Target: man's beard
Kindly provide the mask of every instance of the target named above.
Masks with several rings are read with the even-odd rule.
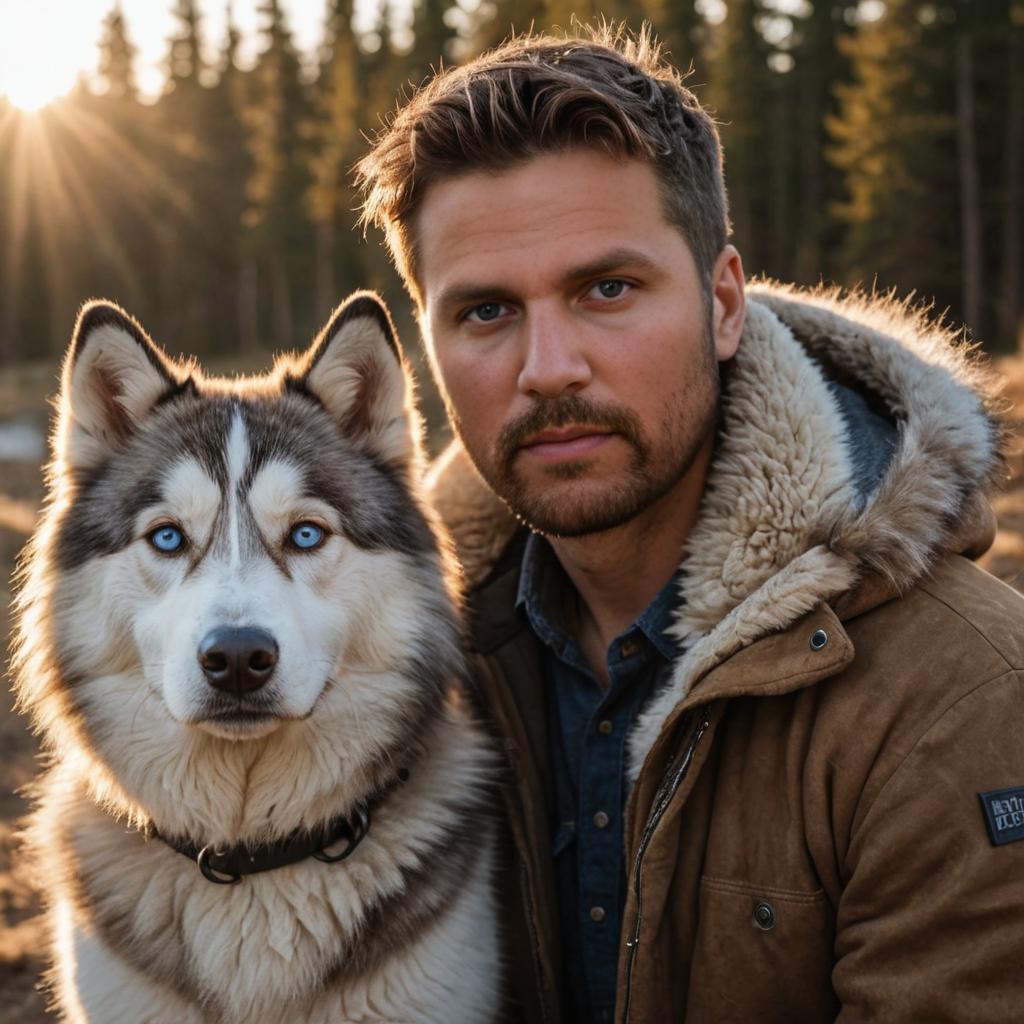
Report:
[[[698,378],[670,397],[673,415],[662,427],[663,436],[654,441],[645,434],[638,416],[628,408],[572,394],[552,399],[538,399],[529,410],[503,428],[488,459],[483,459],[467,445],[467,450],[486,482],[518,518],[536,532],[557,537],[578,537],[605,532],[625,524],[658,501],[685,477],[715,430],[719,393],[718,367],[708,341]],[[517,469],[517,461],[523,457],[522,444],[543,431],[572,424],[596,428],[595,432],[614,434],[631,448],[629,464],[613,481],[605,480],[600,487],[590,487],[586,478],[600,456],[538,467],[539,473],[554,482],[580,479],[578,492],[563,487],[546,489],[542,480],[527,483]],[[457,433],[463,435],[457,417],[451,416]]]

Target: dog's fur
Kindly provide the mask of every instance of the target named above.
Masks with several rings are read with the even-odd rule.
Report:
[[[417,497],[422,459],[408,376],[387,310],[365,292],[344,304],[304,356],[281,358],[266,377],[216,380],[166,358],[127,314],[106,302],[83,308],[64,367],[46,512],[21,569],[14,669],[20,706],[32,714],[52,756],[29,833],[54,926],[53,990],[64,1019],[109,1024],[256,1024],[358,1021],[484,1021],[492,1017],[499,971],[490,881],[493,839],[485,808],[491,758],[459,699],[463,669],[453,573],[435,525]],[[369,833],[349,859],[331,865],[311,858],[224,886],[212,884],[161,835],[212,845],[261,844],[319,824],[375,800]],[[225,695],[207,683],[196,656],[201,638],[217,625],[256,626],[273,634],[281,653],[271,680],[252,696]],[[146,538],[162,523],[177,524],[189,540],[181,553],[161,555]],[[310,552],[288,547],[289,530],[308,519],[326,528],[325,543]]]

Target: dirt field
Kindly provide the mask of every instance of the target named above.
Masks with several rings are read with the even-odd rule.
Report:
[[[17,820],[26,812],[26,801],[18,792],[36,773],[37,746],[21,718],[13,714],[11,697],[5,678],[0,688],[0,908],[0,1024],[37,1024],[51,1019],[44,1011],[44,1000],[37,990],[43,942],[36,885],[46,884],[44,879],[32,879],[16,855]],[[0,459],[0,638],[7,635],[10,572],[17,552],[31,529],[43,490],[37,465]],[[1019,439],[1010,460],[1013,475],[1006,491],[995,502],[1001,530],[993,547],[980,564],[1024,592],[1024,439]],[[0,375],[0,419],[22,421],[44,430],[45,409],[39,397],[49,390],[48,374],[38,369]],[[1007,376],[1007,396],[1014,401],[1024,428],[1024,359],[1002,361],[1000,367]]]

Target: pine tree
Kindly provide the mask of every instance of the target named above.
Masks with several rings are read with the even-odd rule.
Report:
[[[239,182],[248,182],[252,173],[252,158],[249,151],[245,115],[248,108],[251,73],[242,71],[237,63],[241,35],[233,16],[231,0],[226,1],[226,35],[218,60],[218,80],[211,92],[211,126],[216,138],[220,140],[220,169],[223,192],[218,210],[219,220],[218,226],[229,246],[220,276],[220,292],[235,299],[218,305],[224,325],[220,336],[235,339],[241,350],[256,348],[259,338],[258,270],[252,233],[243,226],[248,204],[244,189],[239,187]]]
[[[253,169],[246,191],[249,203],[246,218],[257,260],[267,273],[270,293],[271,326],[274,346],[291,346],[298,327],[304,335],[312,329],[312,316],[304,317],[300,325],[294,321],[295,296],[312,312],[312,297],[306,294],[301,283],[309,279],[311,241],[305,201],[310,183],[305,128],[310,118],[311,108],[302,78],[299,58],[279,0],[265,0],[257,9],[265,20],[262,30],[264,46],[253,72],[251,102],[246,118],[249,129]]]
[[[787,52],[794,65],[788,76],[786,98],[792,120],[793,150],[790,163],[791,212],[789,234],[793,240],[787,266],[778,273],[808,284],[836,276],[840,270],[837,258],[842,229],[833,211],[843,195],[843,177],[825,158],[828,144],[827,122],[838,113],[836,86],[850,80],[850,66],[842,51],[843,40],[851,34],[856,2],[831,0],[815,0],[804,15],[795,19],[793,36]]]
[[[445,20],[450,4],[449,0],[414,0],[412,25],[413,45],[407,59],[405,79],[415,88],[442,67],[451,64],[453,55],[451,45],[457,34],[453,26]]]
[[[186,83],[195,86],[199,85],[204,65],[202,54],[200,22],[200,14],[196,0],[175,0],[173,15],[178,21],[178,29],[169,41],[169,50],[166,63],[168,87],[172,89]]]
[[[1006,347],[1015,346],[1024,354],[1024,300],[1021,293],[1024,288],[1024,254],[1022,247],[1024,232],[1024,0],[1010,0],[1006,55],[997,65],[1004,83],[1002,92],[1006,95],[1002,166],[1002,210],[1000,269],[999,336]]]
[[[381,0],[375,11],[375,19],[373,25],[359,41],[358,58],[358,75],[363,108],[360,113],[360,130],[374,133],[381,127],[382,115],[395,107],[397,90],[401,87],[406,64],[406,59],[395,52],[391,36],[393,13],[391,0]]]
[[[861,25],[843,47],[852,64],[853,82],[839,87],[840,113],[828,121],[832,140],[831,159],[844,174],[846,197],[835,209],[847,228],[842,255],[848,281],[872,283],[934,298],[941,307],[960,305],[960,233],[956,150],[954,25],[948,21],[948,7],[902,0],[889,0],[881,19]]]
[[[637,14],[650,22],[672,63],[685,73],[692,66],[703,81],[705,81],[704,50],[706,43],[706,22],[697,8],[696,0],[645,0]]]
[[[112,293],[144,317],[151,313],[152,282],[158,275],[159,225],[170,209],[177,215],[172,188],[154,152],[158,134],[152,130],[151,109],[139,103],[135,67],[136,49],[119,2],[104,18],[99,47],[98,70],[102,85],[101,95],[81,94],[73,123],[79,128],[69,137],[60,164],[78,168],[74,187],[87,195],[65,241],[71,251],[88,251],[91,258],[61,269],[84,295]]]
[[[469,32],[469,53],[476,54],[495,47],[513,34],[522,34],[531,28],[540,29],[548,24],[549,4],[544,0],[493,0],[488,4],[482,4],[477,8],[474,23]]]
[[[310,215],[316,229],[316,311],[318,320],[325,320],[342,293],[358,283],[358,267],[350,246],[339,266],[336,236],[352,229],[356,199],[348,179],[348,170],[355,161],[362,144],[359,128],[361,97],[359,74],[360,55],[352,26],[353,0],[330,0],[314,98],[315,112],[310,126],[312,183],[308,195]],[[338,284],[339,268],[342,272],[343,285]]]
[[[778,175],[772,175],[773,162],[784,149],[784,126],[773,115],[782,109],[777,101],[779,82],[767,63],[770,49],[758,27],[758,20],[764,13],[763,0],[732,0],[725,19],[711,38],[708,102],[720,124],[734,238],[749,273],[773,270],[773,240],[778,240],[776,208]]]
[[[134,67],[138,48],[129,39],[122,8],[118,1],[105,18],[99,45],[98,73],[105,86],[105,96],[113,100],[137,100],[138,90]]]
[[[981,331],[982,226],[976,129],[975,64],[977,57],[979,27],[968,4],[960,0],[956,6],[958,28],[955,46],[956,76],[956,130],[958,170],[960,193],[962,311],[964,319],[977,330]]]
[[[200,344],[214,304],[209,285],[219,255],[218,251],[227,241],[211,234],[211,217],[215,217],[222,179],[219,173],[220,148],[211,126],[211,91],[200,84],[202,42],[200,17],[196,0],[176,0],[172,13],[177,23],[168,41],[164,66],[166,74],[164,92],[149,119],[160,127],[152,146],[165,173],[177,183],[187,183],[185,204],[178,216],[156,220],[161,270],[156,279],[160,302],[159,322],[176,336],[193,338],[193,345]]]

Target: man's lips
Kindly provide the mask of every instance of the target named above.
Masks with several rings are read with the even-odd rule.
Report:
[[[574,458],[589,454],[606,443],[614,434],[604,429],[592,427],[572,427],[545,431],[532,437],[522,445],[522,450],[537,458],[548,460]]]

